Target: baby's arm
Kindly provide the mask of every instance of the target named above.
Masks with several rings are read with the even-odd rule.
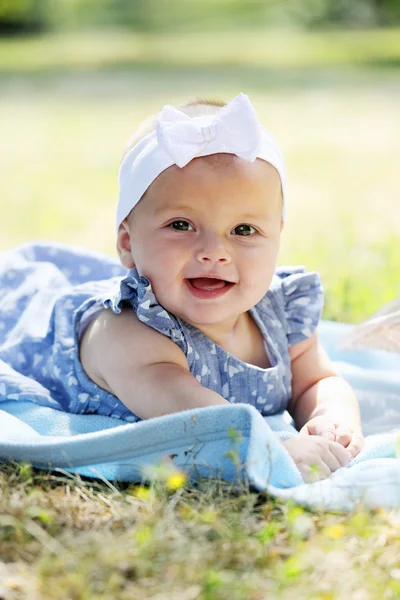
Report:
[[[186,357],[180,349],[172,340],[139,321],[131,309],[125,309],[118,316],[107,310],[102,311],[86,330],[81,340],[80,355],[82,365],[89,377],[101,387],[118,397],[134,414],[144,419],[195,408],[228,403],[225,399],[217,393],[202,386],[190,372]]]
[[[337,441],[345,446],[351,458],[357,455],[364,445],[358,401],[351,387],[343,378],[339,376],[329,358],[319,342],[316,332],[309,338],[289,348],[292,364],[292,399],[289,405],[288,409],[301,433],[321,435],[333,441]]]

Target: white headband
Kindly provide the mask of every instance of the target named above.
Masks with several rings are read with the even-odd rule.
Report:
[[[285,190],[286,186],[285,165],[281,151],[271,133],[259,124],[255,111],[248,97],[241,93],[215,115],[206,115],[192,118],[180,111],[168,105],[164,107],[156,124],[156,130],[144,138],[129,151],[122,162],[119,173],[119,195],[116,218],[117,231],[121,223],[159,174],[174,164],[181,168],[188,164],[193,158],[206,156],[218,153],[231,153],[251,162],[259,158],[273,165],[280,175],[283,198],[282,220],[285,216]]]

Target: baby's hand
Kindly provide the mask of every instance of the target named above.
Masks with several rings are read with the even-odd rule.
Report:
[[[365,442],[364,438],[361,433],[354,432],[351,428],[339,424],[324,416],[318,416],[313,418],[304,425],[300,432],[301,435],[307,435],[320,436],[328,440],[337,442],[345,448],[351,460],[363,449]]]
[[[297,466],[305,482],[309,483],[326,478],[339,468],[346,466],[350,460],[347,451],[338,443],[319,436],[313,436],[299,435],[296,437],[282,442],[293,459]]]

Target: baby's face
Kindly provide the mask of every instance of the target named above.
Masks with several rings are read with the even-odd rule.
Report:
[[[158,301],[168,311],[199,328],[215,326],[222,329],[256,304],[267,292],[275,270],[279,246],[282,214],[281,183],[277,171],[268,163],[259,159],[252,163],[231,155],[218,155],[195,159],[182,169],[172,166],[157,177],[120,230],[118,236],[118,247],[122,263],[129,268],[136,266],[139,273],[149,278]],[[189,280],[213,274],[231,283],[223,293],[210,294],[194,291]]]

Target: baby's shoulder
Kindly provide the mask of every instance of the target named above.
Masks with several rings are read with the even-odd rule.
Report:
[[[120,313],[116,314],[110,310],[104,309],[97,314],[83,333],[80,343],[80,359],[83,367],[89,377],[97,383],[103,381],[105,372],[110,369],[126,372],[130,374],[151,364],[166,362],[177,363],[188,370],[188,363],[185,355],[182,351],[171,339],[140,321],[131,307],[122,309]]]

